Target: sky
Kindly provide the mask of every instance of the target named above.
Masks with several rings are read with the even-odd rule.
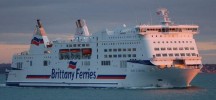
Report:
[[[159,24],[161,18],[155,14],[156,10],[159,8],[167,8],[170,13],[170,17],[173,22],[177,24],[195,24],[199,25],[199,34],[194,36],[195,37],[200,54],[203,58],[203,63],[212,63],[216,64],[216,20],[215,22],[216,14],[216,0],[0,0],[0,63],[10,63],[12,55],[19,52],[23,51],[28,50],[30,41],[35,28],[36,23],[36,19],[41,19],[43,25],[51,41],[57,38],[68,38],[75,33],[75,21],[80,18],[86,20],[89,30],[92,33],[107,29],[111,30],[120,27],[124,24],[131,26],[139,24]]]

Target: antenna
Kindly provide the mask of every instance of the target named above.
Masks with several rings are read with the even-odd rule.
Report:
[[[150,10],[149,9],[150,19],[150,25],[152,25],[153,21],[152,23],[153,18],[152,20],[152,14]]]
[[[136,23],[139,25],[141,25],[141,23],[139,17],[137,15]]]

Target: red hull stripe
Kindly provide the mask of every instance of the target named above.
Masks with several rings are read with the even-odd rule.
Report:
[[[125,79],[126,77],[126,75],[99,75],[98,74],[97,79]]]
[[[50,77],[50,75],[27,75],[26,78],[31,79],[49,79]]]

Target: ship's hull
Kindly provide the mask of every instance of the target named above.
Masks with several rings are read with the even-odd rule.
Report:
[[[90,68],[85,69],[87,68],[81,69],[83,68],[71,69],[58,69],[48,68],[43,71],[37,73],[37,72],[32,73],[31,71],[27,70],[13,70],[8,73],[7,82],[5,83],[9,86],[19,86],[48,87],[104,87],[127,88],[134,88],[132,87],[141,88],[174,88],[179,87],[177,88],[182,88],[190,86],[190,83],[195,76],[199,73],[200,69],[182,69],[173,67],[169,68],[160,69],[155,66],[149,65],[145,65],[145,66],[138,64],[136,64],[126,68],[115,68],[117,67],[105,68],[105,67],[100,69],[100,67]],[[71,72],[73,74],[67,74]],[[63,73],[61,74],[56,74],[58,73]],[[81,74],[81,73],[85,73],[86,74]]]

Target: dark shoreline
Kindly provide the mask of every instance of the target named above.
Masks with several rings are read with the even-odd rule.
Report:
[[[0,64],[0,74],[4,74],[6,69],[10,70],[11,68],[11,64],[7,64],[3,63],[4,64]]]

